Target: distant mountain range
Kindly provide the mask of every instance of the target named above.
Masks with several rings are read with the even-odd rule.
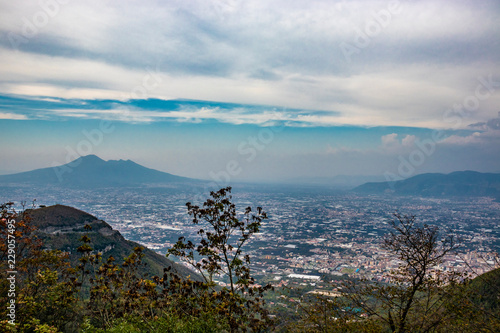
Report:
[[[339,175],[331,177],[299,177],[285,180],[284,183],[289,184],[328,186],[335,188],[342,189],[352,189],[357,186],[361,185],[368,182],[373,182],[382,181],[386,178],[382,175]]]
[[[141,245],[137,243],[127,240],[117,231],[104,221],[98,219],[92,215],[77,209],[68,206],[60,205],[50,206],[26,211],[31,218],[31,223],[37,228],[36,232],[46,248],[57,249],[70,253],[70,259],[74,262],[78,262],[79,254],[76,250],[82,243],[79,239],[85,234],[89,235],[91,242],[90,244],[94,250],[102,253],[104,261],[112,255],[118,263],[123,262],[123,259],[132,253],[134,248]],[[147,264],[146,270],[151,274],[162,276],[164,267],[171,267],[184,276],[191,275],[192,278],[197,279],[196,274],[183,266],[175,263],[163,256],[149,249],[145,248],[143,261]],[[89,225],[93,228],[89,231],[85,230],[84,225]]]
[[[500,174],[492,173],[483,173],[472,171],[461,171],[448,174],[432,173],[422,174],[403,180],[391,182],[369,182],[355,188],[354,192],[366,194],[385,194],[408,195],[438,197],[461,196],[488,196],[500,199]]]
[[[38,186],[55,186],[79,188],[130,187],[151,184],[157,185],[190,184],[197,185],[205,183],[201,180],[178,176],[145,167],[130,160],[113,160],[105,161],[94,155],[86,155],[64,165],[8,175],[0,175],[0,184],[26,184]],[[307,178],[290,180],[288,183],[330,186],[347,189],[355,187],[352,191],[357,193],[383,195],[391,194],[398,195],[409,195],[435,197],[464,196],[488,196],[500,199],[500,173],[483,173],[472,171],[460,171],[447,174],[433,173],[421,174],[404,180],[388,182],[380,181],[374,176],[339,176],[331,178]]]
[[[178,176],[148,168],[140,165],[130,160],[113,160],[105,161],[94,155],[88,155],[79,158],[67,164],[61,166],[38,169],[32,171],[0,176],[0,183],[23,183],[41,185],[49,185],[92,188],[97,187],[108,187],[131,186],[152,183],[156,184],[167,183],[188,183],[201,182],[198,180]]]

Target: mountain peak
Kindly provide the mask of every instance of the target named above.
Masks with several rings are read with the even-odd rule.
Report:
[[[117,163],[124,164],[138,164],[129,159],[108,160],[104,160],[96,155],[92,154],[88,155],[82,156],[76,159],[72,162],[70,162],[75,164],[80,162],[76,162],[78,161],[95,164]]]
[[[77,159],[73,161],[73,163],[79,160],[82,162],[91,163],[105,163],[105,161],[96,155],[92,154],[88,155],[82,156]]]
[[[196,180],[178,176],[145,167],[130,160],[112,160],[106,161],[95,155],[90,155],[82,156],[65,165],[49,168],[40,169],[16,174],[0,176],[0,183],[31,183],[62,186],[83,187],[89,188],[98,187],[134,186],[144,184],[175,183],[182,183],[191,182]]]
[[[94,216],[85,212],[69,206],[57,204],[52,206],[40,208],[33,210],[29,210],[29,213],[32,219],[36,220],[36,227],[43,228],[58,226],[77,225],[82,225],[89,224],[99,220]]]

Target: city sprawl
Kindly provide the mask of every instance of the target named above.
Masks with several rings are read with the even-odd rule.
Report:
[[[402,214],[415,215],[418,221],[439,227],[443,234],[453,233],[461,245],[457,253],[448,255],[438,269],[443,271],[458,270],[477,275],[493,269],[499,263],[495,254],[499,252],[500,216],[500,203],[488,197],[475,198],[449,198],[443,199],[414,197],[374,196],[360,196],[350,193],[312,187],[238,185],[232,190],[237,209],[242,213],[245,207],[262,207],[268,214],[268,219],[263,222],[260,232],[252,237],[245,247],[244,252],[250,255],[253,272],[260,282],[271,282],[277,286],[303,285],[320,288],[331,279],[346,277],[364,277],[381,281],[387,281],[387,274],[398,266],[398,261],[381,247],[383,238],[391,230],[390,221],[396,211]],[[202,205],[202,197],[207,198],[209,193],[200,193],[200,189],[192,187],[151,187],[92,190],[64,190],[52,188],[42,190],[26,187],[8,189],[9,197],[1,200],[23,200],[37,198],[37,204],[50,205],[58,203],[73,206],[88,212],[109,223],[126,238],[140,243],[162,254],[182,236],[196,241],[199,225],[193,225],[188,215],[185,203],[197,197],[200,201],[192,204]]]

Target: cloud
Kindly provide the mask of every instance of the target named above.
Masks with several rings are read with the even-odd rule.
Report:
[[[488,120],[488,122],[486,123],[486,127],[487,125],[489,129],[494,130],[500,130],[500,112],[498,112],[498,117],[493,119]]]
[[[242,107],[231,109],[226,109],[206,107],[201,106],[194,108],[190,106],[182,107],[177,110],[166,111],[156,110],[146,110],[135,107],[131,107],[121,104],[112,109],[107,109],[103,110],[95,109],[88,110],[84,109],[63,109],[45,110],[58,117],[98,119],[102,119],[118,121],[130,123],[147,123],[161,121],[173,121],[198,123],[206,121],[214,121],[237,125],[246,124],[264,126],[272,126],[280,124],[284,124],[288,126],[316,126],[323,123],[320,117],[289,113],[285,111],[276,111],[272,110],[266,111],[252,109],[251,105],[248,108]]]
[[[188,122],[196,123],[213,121],[237,125],[246,124],[262,126],[269,126],[282,125],[294,127],[299,126],[322,126],[334,124],[338,113],[312,110],[292,109],[261,105],[225,103],[194,100],[164,100],[160,99],[132,100],[109,100],[50,98],[36,96],[30,97],[14,95],[0,95],[0,109],[10,110],[12,115],[16,114],[20,117],[28,116],[33,119],[56,120],[68,118],[93,119],[103,119],[131,123],[146,123],[167,121]]]
[[[410,126],[439,128],[451,126],[442,120],[445,110],[473,93],[479,76],[493,75],[496,80],[500,77],[498,57],[500,46],[497,42],[499,8],[493,0],[480,3],[420,1],[416,2],[399,1],[401,10],[391,14],[377,34],[367,34],[365,29],[389,9],[389,1],[335,1],[317,0],[305,2],[279,0],[270,1],[213,0],[179,1],[105,2],[93,0],[82,2],[72,1],[51,10],[41,3],[2,2],[1,9],[5,19],[0,22],[0,53],[3,60],[0,64],[0,93],[67,98],[126,100],[135,98],[196,99],[233,103],[274,105],[279,107],[326,111],[325,115],[303,114],[289,121],[317,126],[345,124],[372,126]],[[464,124],[484,121],[491,116],[500,100],[496,91]],[[140,96],[134,96],[150,69],[162,82]],[[340,47],[341,43],[349,43],[359,50],[348,60]],[[360,46],[360,34],[365,35],[366,43]],[[13,35],[22,38],[17,44],[12,42]],[[26,35],[30,25],[35,27],[30,35]],[[341,112],[337,118],[326,112]],[[38,21],[44,15],[48,17],[46,22]]]
[[[401,153],[405,152],[413,148],[416,140],[419,139],[414,135],[406,134],[400,141],[398,133],[390,133],[381,137],[382,146],[380,147],[380,151],[390,154]]]
[[[491,145],[495,145],[500,146],[500,111],[497,118],[490,119],[485,122],[477,123],[471,125],[470,128],[477,130],[470,134],[465,136],[461,135],[452,135],[439,142],[441,144],[453,145],[458,146],[482,146],[486,147]]]
[[[13,113],[6,113],[0,112],[0,119],[3,120],[25,120],[29,118],[25,115]]]
[[[389,134],[382,136],[381,140],[384,147],[390,147],[398,145],[399,143],[397,139],[398,134],[394,133],[390,133],[392,134]]]
[[[401,145],[407,147],[413,147],[416,140],[417,139],[415,135],[406,135],[402,140]]]
[[[473,134],[466,136],[452,135],[439,142],[440,144],[457,145],[461,146],[465,145],[478,144],[482,142],[481,133],[479,132],[474,132]]]

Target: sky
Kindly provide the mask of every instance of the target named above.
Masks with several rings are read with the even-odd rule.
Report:
[[[104,159],[129,159],[148,167],[183,176],[212,180],[273,181],[336,177],[340,175],[371,175],[391,180],[406,178],[420,173],[471,170],[500,173],[500,1],[352,1],[292,0],[94,1],[56,0],[22,1],[0,0],[0,175],[64,164],[83,155],[94,154]]]

